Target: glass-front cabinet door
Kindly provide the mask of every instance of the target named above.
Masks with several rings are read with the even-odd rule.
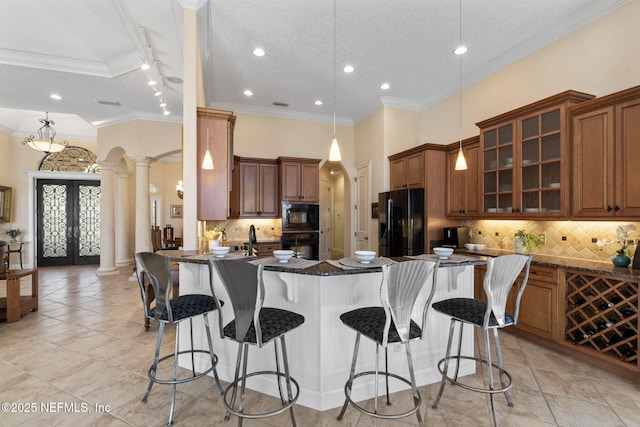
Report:
[[[521,194],[520,205],[522,213],[561,213],[561,192],[563,171],[561,162],[564,143],[561,132],[561,112],[559,108],[520,120],[521,148],[520,157],[521,175],[520,185]]]
[[[591,95],[573,91],[567,91],[542,100],[478,123],[481,130],[482,174],[482,217],[519,218],[554,217],[559,218],[569,216],[569,193],[570,157],[568,134],[570,126],[569,107],[593,98]]]
[[[514,169],[514,122],[488,129],[482,133],[483,145],[483,213],[509,213],[513,211]]]

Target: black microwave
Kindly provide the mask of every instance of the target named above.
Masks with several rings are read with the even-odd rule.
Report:
[[[310,231],[319,231],[319,206],[312,204],[282,204],[282,231],[285,232]]]

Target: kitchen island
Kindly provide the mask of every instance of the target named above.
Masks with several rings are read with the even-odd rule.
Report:
[[[264,277],[266,295],[264,305],[293,311],[305,315],[305,323],[288,334],[286,339],[291,373],[301,386],[299,404],[321,411],[341,406],[344,401],[344,384],[348,378],[354,343],[355,333],[343,325],[339,318],[340,314],[360,307],[380,305],[379,290],[382,277],[381,268],[348,268],[339,266],[336,262],[308,262],[307,268],[293,268],[266,261]],[[444,356],[450,319],[429,310],[425,339],[412,342],[412,351],[417,382],[419,386],[440,381],[440,375],[436,367],[438,361]],[[438,272],[434,301],[455,297],[473,297],[473,265],[485,263],[481,257],[468,257],[463,261],[442,265]],[[209,293],[209,273],[206,263],[210,255],[199,255],[195,252],[165,251],[163,253],[180,264],[180,294]],[[214,348],[219,359],[218,372],[222,380],[231,381],[236,358],[237,342],[221,339],[214,333]],[[250,347],[253,354],[249,358],[249,371],[274,369],[272,354],[273,346],[262,348]],[[404,350],[398,345],[389,348],[389,370],[404,376],[408,375]],[[357,370],[374,370],[375,344],[365,341],[361,343]],[[258,391],[270,394],[276,390],[270,377],[258,378],[248,385]],[[353,390],[352,397],[357,401],[373,396],[373,383],[363,383]],[[222,301],[229,300],[219,277],[214,272],[214,291]],[[205,345],[204,324],[194,324],[194,336],[198,345]],[[473,352],[473,333],[468,329],[463,338],[463,352]],[[222,308],[223,324],[229,322],[234,316],[229,303]],[[475,363],[461,364],[461,376],[475,372]],[[427,294],[416,305],[414,318],[420,319]],[[207,360],[196,360],[196,369],[205,369]],[[406,386],[392,381],[391,392],[399,390]],[[184,358],[180,362],[181,367],[190,368],[190,359]],[[211,320],[212,331],[218,331],[217,320]],[[256,357],[256,352],[267,352],[264,357]]]

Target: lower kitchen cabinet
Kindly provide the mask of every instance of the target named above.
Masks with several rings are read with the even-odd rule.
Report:
[[[558,268],[531,265],[529,278],[521,300],[518,322],[514,328],[554,342],[558,340]],[[475,270],[475,297],[487,301],[483,288],[483,281],[486,270],[486,266],[477,266]],[[514,313],[517,295],[524,277],[522,273],[511,292],[507,304],[507,312]]]

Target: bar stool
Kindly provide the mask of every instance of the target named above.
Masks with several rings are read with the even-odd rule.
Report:
[[[290,311],[276,308],[262,307],[265,294],[263,279],[263,265],[256,265],[242,260],[209,260],[210,277],[213,283],[213,270],[216,269],[227,292],[236,318],[223,327],[222,314],[218,311],[221,336],[237,341],[238,349],[234,379],[224,391],[224,403],[227,409],[226,422],[232,413],[238,417],[238,426],[242,426],[244,418],[255,419],[264,418],[290,411],[293,425],[297,426],[293,406],[299,397],[299,386],[296,380],[290,376],[285,341],[285,334],[303,324],[305,320],[304,316]],[[247,379],[259,375],[275,375],[282,405],[273,411],[260,413],[245,413],[245,392]],[[272,341],[274,342],[276,371],[259,371],[247,373],[249,344],[260,348]],[[286,397],[282,386],[283,376],[285,381]],[[281,355],[284,374],[280,368],[280,357]],[[239,401],[236,406],[239,384],[240,386]],[[296,386],[295,395],[292,391],[292,384]],[[280,355],[278,349],[278,341],[280,341]],[[239,373],[241,364],[243,373]]]
[[[154,383],[169,385],[173,386],[168,425],[172,424],[175,402],[177,384],[193,381],[213,372],[219,391],[223,393],[223,388],[218,377],[216,367],[218,359],[213,350],[212,341],[208,317],[208,313],[218,310],[224,303],[208,295],[197,294],[183,295],[170,299],[172,284],[168,258],[154,253],[146,252],[133,254],[136,261],[136,274],[141,292],[145,314],[147,318],[159,321],[159,329],[153,364],[148,371],[149,385],[141,402],[146,403]],[[194,349],[193,338],[193,317],[203,315],[208,343],[208,350],[200,349]],[[160,350],[165,324],[176,324],[174,353],[160,357]],[[179,322],[189,319],[190,329],[191,347],[187,350],[179,350],[180,331]],[[184,378],[178,378],[178,356],[186,353],[191,356],[192,375]],[[173,359],[173,375],[171,379],[161,379],[156,377],[158,363]],[[211,367],[197,374],[195,370],[195,353],[207,354],[211,360]],[[148,304],[145,288],[145,279],[138,268],[139,264],[153,287],[155,298],[155,305],[152,309]]]
[[[345,385],[345,401],[337,420],[342,419],[349,404],[361,412],[376,418],[393,420],[406,417],[415,413],[417,417],[419,425],[424,426],[420,413],[421,397],[417,389],[414,372],[410,344],[411,340],[422,339],[428,310],[435,291],[436,276],[439,262],[416,260],[383,266],[383,275],[380,290],[381,306],[360,308],[343,314],[339,317],[345,325],[357,332],[349,379]],[[405,412],[392,414],[378,414],[379,354],[380,347],[385,349],[385,379],[386,385],[387,405],[391,405],[389,393],[389,377],[394,378],[411,386],[413,398],[413,407]],[[374,375],[375,396],[373,411],[366,409],[352,400],[351,393],[354,381],[359,377]],[[403,343],[406,353],[410,380],[388,371],[388,345],[392,343]],[[361,335],[376,343],[375,371],[355,372]],[[421,293],[429,293],[422,312],[421,324],[419,326],[411,317],[417,298]]]
[[[508,392],[512,385],[511,376],[504,370],[498,334],[498,329],[516,324],[518,317],[521,298],[528,281],[531,260],[531,256],[511,254],[488,259],[486,272],[483,285],[487,301],[468,298],[456,298],[440,301],[433,304],[434,310],[451,317],[451,321],[447,347],[446,356],[438,362],[438,369],[442,376],[440,388],[432,407],[437,408],[447,381],[468,390],[484,393],[488,393],[490,397],[493,423],[497,426],[497,421],[494,395],[500,393],[504,393],[509,406],[513,407],[513,403]],[[485,364],[487,368],[489,384],[488,388],[474,387],[458,381],[459,366],[462,360],[472,360]],[[485,343],[486,359],[471,356],[461,355],[461,347],[463,328],[466,324],[482,329]],[[506,313],[506,305],[511,290],[523,268],[525,272],[517,293],[514,314]],[[455,356],[451,355],[452,342],[456,323],[460,323],[457,352]],[[497,360],[497,364],[492,364],[489,331],[493,333]],[[496,388],[494,381],[493,368],[497,369],[501,386]],[[450,361],[455,361],[455,370],[452,377],[448,374]]]

